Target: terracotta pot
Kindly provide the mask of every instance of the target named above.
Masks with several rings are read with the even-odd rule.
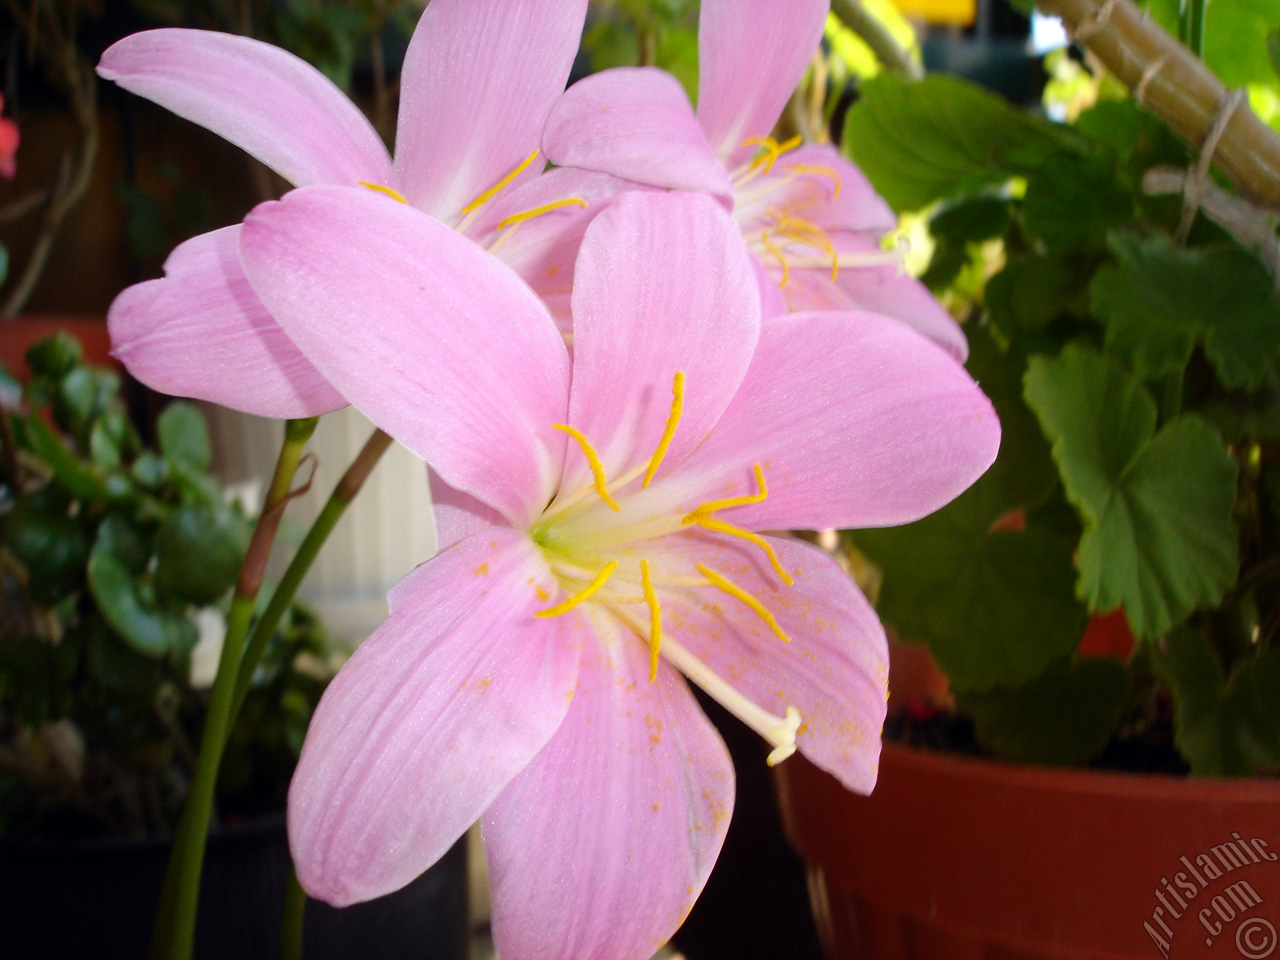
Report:
[[[106,324],[102,319],[88,317],[34,314],[8,319],[0,318],[0,362],[23,381],[28,374],[25,364],[25,354],[33,344],[59,331],[65,331],[78,339],[84,349],[85,358],[90,364],[121,369],[120,364],[110,356],[110,342]]]
[[[877,788],[870,798],[847,793],[831,778],[797,757],[775,768],[787,837],[807,863],[813,906],[827,960],[1150,960],[1157,957],[1280,958],[1280,780],[1216,780],[1031,767],[887,745]]]

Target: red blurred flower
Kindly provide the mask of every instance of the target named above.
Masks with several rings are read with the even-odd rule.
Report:
[[[16,173],[16,164],[15,157],[20,138],[19,130],[17,124],[10,119],[0,116],[0,175],[7,179],[13,179]],[[0,94],[0,112],[3,112],[3,96]]]

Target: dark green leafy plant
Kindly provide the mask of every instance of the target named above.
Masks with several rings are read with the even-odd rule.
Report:
[[[145,444],[126,414],[116,373],[85,365],[77,342],[62,334],[35,345],[26,356],[32,376],[24,389],[4,373],[3,472],[0,476],[0,587],[4,595],[0,625],[0,835],[24,832],[144,832],[171,829],[189,780],[206,696],[192,681],[192,656],[205,621],[219,629],[219,604],[233,584],[249,541],[249,521],[209,474],[210,444],[202,416],[192,404],[173,403],[158,417],[155,445]],[[228,804],[245,811],[277,806],[324,677],[295,670],[295,662],[320,664],[324,638],[314,618],[296,607],[276,636],[245,706],[248,721],[232,741],[221,784]]]
[[[1195,774],[1280,772],[1280,295],[1269,267],[1233,234],[1202,215],[1185,224],[1181,197],[1148,194],[1143,182],[1151,168],[1187,168],[1194,160],[1177,138],[1130,99],[1103,99],[1068,125],[1037,118],[958,80],[932,76],[917,84],[883,75],[865,84],[846,122],[844,148],[897,210],[928,209],[936,247],[925,279],[939,293],[975,266],[989,275],[969,323],[970,370],[991,396],[1005,426],[1002,450],[991,472],[946,509],[904,529],[859,532],[851,541],[883,569],[882,614],[904,640],[928,643],[982,745],[1001,756],[1061,763],[1084,762],[1117,737],[1142,738],[1172,719],[1175,744]],[[1130,653],[1102,658],[1081,642],[1088,625],[1119,609],[1136,640]],[[999,239],[1002,252],[992,260],[990,241]]]

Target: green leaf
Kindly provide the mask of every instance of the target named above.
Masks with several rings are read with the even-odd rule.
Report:
[[[1010,202],[1003,198],[989,194],[961,199],[943,206],[929,221],[929,230],[935,241],[935,247],[928,269],[922,279],[931,289],[940,290],[952,283],[959,272],[970,260],[970,246],[1003,235],[1010,221]]]
[[[1155,405],[1140,383],[1109,358],[1073,345],[1055,359],[1033,358],[1025,379],[1026,397],[1049,438],[1068,496],[1083,518],[1086,529],[1080,543],[1078,592],[1092,611],[1106,612],[1121,604],[1137,635],[1156,637],[1183,620],[1197,607],[1215,604],[1235,580],[1238,563],[1236,529],[1232,514],[1237,470],[1213,427],[1194,415],[1178,418],[1155,433]]]
[[[118,394],[120,383],[119,376],[112,371],[79,366],[62,379],[59,392],[60,397],[59,412],[67,428],[80,437],[93,419],[103,414]]]
[[[160,451],[175,466],[180,464],[197,471],[206,471],[211,461],[211,444],[204,418],[194,405],[179,401],[170,404],[158,419],[157,427]]]
[[[1059,661],[1029,683],[1014,689],[1000,689],[981,694],[963,693],[958,696],[958,707],[974,719],[975,733],[981,744],[999,755],[1020,761],[1067,765],[1085,762],[1103,750],[1121,717],[1129,687],[1129,673],[1126,665],[1110,659],[1087,658]]]
[[[976,499],[971,491],[934,515],[901,528],[857,531],[851,538],[884,572],[878,611],[904,641],[925,642],[956,689],[979,691],[1022,684],[1040,673],[1052,661],[1074,649],[1083,633],[1086,615],[1072,592],[1075,578],[1070,551],[1060,540],[1035,530],[989,534],[975,527],[970,509]]]
[[[1186,628],[1170,634],[1165,652],[1155,660],[1156,670],[1173,695],[1177,745],[1197,775],[1249,775],[1280,771],[1280,649],[1273,648],[1240,665],[1225,683],[1213,650],[1205,638]]]
[[[78,587],[83,580],[85,563],[90,552],[90,538],[83,524],[71,516],[70,505],[66,499],[49,490],[39,490],[17,497],[8,513],[0,516],[0,538],[27,570],[28,585],[34,600],[44,605],[52,605]]]
[[[27,351],[25,358],[28,366],[35,376],[59,379],[76,367],[83,363],[83,351],[79,341],[69,334],[61,331],[34,343]]]
[[[94,501],[110,499],[113,494],[103,479],[94,468],[78,459],[66,446],[61,439],[38,414],[31,414],[23,423],[25,440],[33,453],[50,467],[57,482],[72,495],[79,498]]]
[[[1024,226],[1029,234],[1042,240],[1049,252],[1104,247],[1108,230],[1127,221],[1132,214],[1133,204],[1130,196],[1116,181],[1113,164],[1099,160],[1087,161],[1075,156],[1056,155],[1048,157],[1038,169],[1029,174],[1023,204]]]
[[[1117,264],[1100,268],[1091,285],[1093,309],[1106,323],[1106,350],[1128,361],[1140,377],[1153,380],[1184,369],[1195,343],[1201,343],[1222,384],[1230,388],[1256,387],[1280,354],[1280,299],[1264,267],[1247,252],[1227,243],[1181,249],[1165,234],[1142,239],[1123,232],[1110,238]]]
[[[108,553],[117,560],[130,572],[136,574],[144,572],[152,556],[152,552],[138,528],[123,514],[110,514],[104,518],[98,527],[93,550]]]
[[[1079,296],[1081,284],[1076,268],[1061,256],[1030,256],[1009,259],[1002,270],[988,281],[985,295],[992,322],[1008,333],[1019,329],[1030,332],[1042,330],[1053,320],[1070,309]]]
[[[156,540],[155,586],[162,596],[179,598],[196,605],[212,603],[224,594],[234,582],[248,546],[250,531],[248,523],[230,507],[184,506],[174,510],[162,525]]]
[[[1254,83],[1275,83],[1269,64],[1267,38],[1280,24],[1280,0],[1207,0],[1204,27],[1204,61],[1229,86],[1238,86]],[[1178,37],[1179,0],[1151,0],[1146,5],[1154,19],[1174,35]]]
[[[156,609],[145,602],[140,585],[128,567],[110,548],[101,536],[90,556],[87,569],[90,589],[104,617],[113,630],[137,652],[155,658],[171,655],[183,655],[195,646],[198,636],[196,628],[185,616]]]
[[[1019,111],[1002,99],[968,82],[936,74],[914,83],[886,73],[864,83],[859,101],[848,111],[842,147],[895,210],[915,210],[933,202],[1004,182],[1013,176],[1036,171],[1052,153],[1076,150],[1070,131]]]

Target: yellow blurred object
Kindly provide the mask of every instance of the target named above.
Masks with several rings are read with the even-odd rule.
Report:
[[[896,7],[908,18],[921,20],[933,24],[967,26],[973,24],[976,14],[976,0],[893,0]]]

